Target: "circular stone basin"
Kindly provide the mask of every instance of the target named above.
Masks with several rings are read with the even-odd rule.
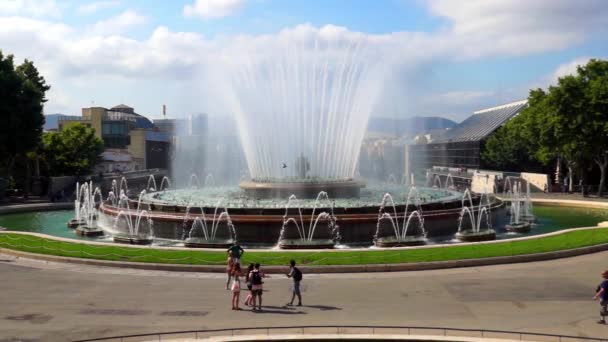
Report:
[[[470,230],[466,230],[458,232],[455,235],[458,240],[465,242],[474,242],[479,241],[496,240],[496,233],[493,229],[488,229],[477,232]]]
[[[329,249],[334,248],[335,242],[330,239],[315,239],[311,240],[293,239],[284,239],[279,241],[279,248],[284,249]]]
[[[87,222],[83,219],[79,219],[73,218],[67,222],[67,227],[72,229],[77,227],[81,225],[85,225],[86,223]]]
[[[124,234],[120,234],[118,235],[114,235],[113,238],[114,242],[141,245],[151,244],[153,241],[153,237],[148,236],[130,235]]]
[[[408,236],[396,238],[395,236],[377,238],[374,244],[378,247],[391,247],[408,246],[412,246],[425,245],[427,241],[425,235],[419,235],[415,236]]]
[[[519,223],[514,223],[505,225],[505,229],[510,232],[514,232],[521,233],[529,232],[531,228],[531,226],[530,222],[521,222]]]
[[[104,234],[104,230],[98,227],[90,227],[83,225],[82,226],[78,226],[75,230],[76,234],[83,236],[100,236]]]
[[[525,221],[530,222],[535,222],[536,219],[534,215],[521,215],[520,218]]]
[[[218,239],[208,240],[204,238],[200,237],[191,237],[193,238],[188,238],[184,240],[185,247],[200,248],[227,248],[234,244],[234,239]]]

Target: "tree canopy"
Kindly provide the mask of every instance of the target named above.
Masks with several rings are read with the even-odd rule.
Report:
[[[35,149],[39,145],[44,123],[43,106],[46,101],[45,94],[51,88],[46,83],[44,78],[40,75],[32,62],[26,59],[21,65],[15,67],[13,55],[4,56],[0,50],[0,161],[9,167],[9,173],[12,164],[16,158],[24,156],[28,152]]]
[[[44,153],[44,157],[49,167],[49,171],[52,176],[69,175],[83,175],[89,173],[98,161],[103,150],[103,142],[100,138],[96,137],[94,129],[86,127],[84,124],[77,123],[68,126],[59,132],[48,132],[43,135]]]
[[[528,99],[528,107],[488,139],[485,150],[482,156],[485,162],[499,168],[525,163],[525,159],[529,157],[546,165],[558,159],[566,163],[570,187],[572,191],[572,176],[578,170],[586,170],[593,162],[600,168],[599,196],[604,188],[606,170],[608,166],[608,61],[591,59],[587,65],[578,67],[576,75],[569,75],[559,78],[557,84],[549,87],[546,91],[539,89],[531,90]]]

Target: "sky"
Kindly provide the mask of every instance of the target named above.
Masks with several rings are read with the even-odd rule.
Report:
[[[466,0],[288,0],[112,0],[94,1],[0,0],[0,48],[4,54],[13,54],[18,62],[26,58],[32,60],[51,86],[44,112],[80,115],[82,107],[96,106],[109,107],[122,103],[132,106],[139,113],[154,118],[160,117],[163,104],[167,105],[168,117],[178,117],[203,111],[211,115],[230,115],[231,107],[217,100],[226,69],[218,66],[224,60],[250,56],[281,56],[282,40],[296,41],[302,51],[309,51],[318,40],[361,45],[371,53],[362,54],[363,63],[384,63],[386,74],[379,83],[382,88],[371,115],[395,118],[418,116],[440,116],[460,121],[476,110],[526,98],[530,89],[554,84],[557,78],[572,72],[591,58],[608,58],[608,1],[602,0]]]

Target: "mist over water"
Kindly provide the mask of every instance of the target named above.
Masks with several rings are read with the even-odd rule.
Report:
[[[250,178],[255,179],[297,177],[302,175],[302,165],[306,164],[306,176],[328,179],[339,178],[352,178],[355,174],[362,140],[366,130],[368,120],[381,91],[388,67],[380,54],[363,39],[335,39],[330,35],[324,35],[316,31],[304,36],[281,36],[268,40],[266,48],[235,45],[234,51],[224,51],[220,70],[224,77],[223,88],[227,106],[234,116],[247,164]]]

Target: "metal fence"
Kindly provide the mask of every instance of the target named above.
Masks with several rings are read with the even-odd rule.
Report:
[[[409,336],[413,335],[434,336],[462,338],[463,337],[484,338],[505,339],[525,341],[554,341],[559,342],[582,341],[591,341],[608,342],[608,337],[600,338],[526,332],[480,329],[410,326],[375,326],[353,325],[332,326],[322,325],[307,325],[303,326],[248,327],[181,331],[128,335],[79,340],[74,342],[103,341],[118,341],[122,342],[133,341],[169,341],[175,339],[202,339],[221,336],[245,336],[300,335],[317,335],[321,334],[338,335],[342,338],[348,338],[348,335],[373,335],[380,339],[385,335],[400,335]]]

